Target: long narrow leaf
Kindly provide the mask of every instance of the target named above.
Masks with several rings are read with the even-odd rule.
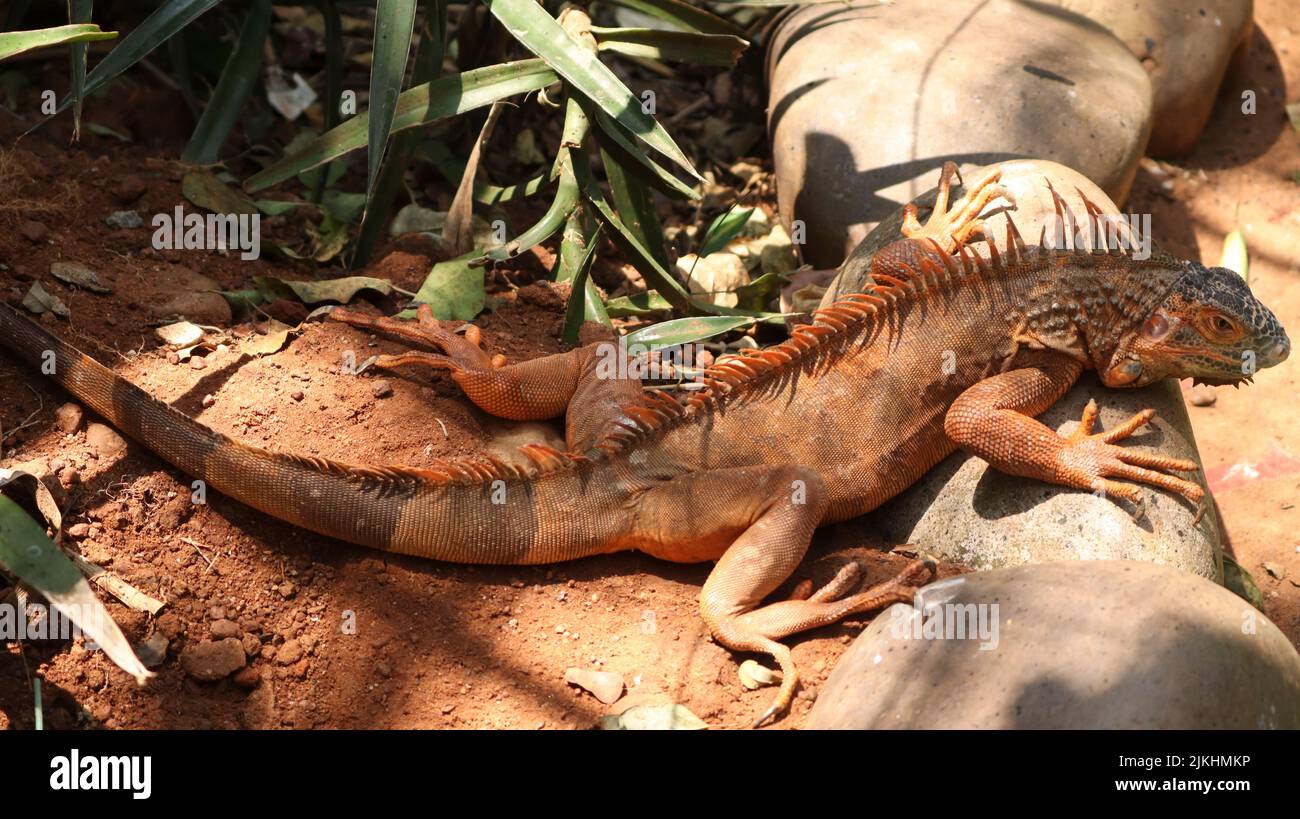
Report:
[[[179,86],[187,107],[196,123],[202,114],[201,107],[198,103],[194,87],[194,80],[189,55],[185,41],[184,31],[180,33],[167,41],[167,48],[173,74]]]
[[[602,226],[595,224],[585,209],[577,209],[571,215],[561,247],[557,280],[571,282],[571,292],[566,310],[563,338],[567,343],[578,343],[580,326],[586,321],[596,321],[607,326],[611,323],[609,317],[589,276],[599,243]]]
[[[0,60],[34,49],[54,45],[113,39],[117,37],[117,32],[102,32],[97,24],[77,24],[35,30],[0,33]],[[70,97],[64,105],[71,104]]]
[[[749,43],[743,38],[731,35],[721,35],[639,28],[606,28],[592,27],[600,51],[610,51],[634,57],[728,68],[734,66]]]
[[[580,100],[586,112],[598,125],[595,134],[603,149],[607,150],[622,158],[630,158],[639,166],[648,180],[662,191],[672,196],[689,199],[699,199],[700,195],[650,158],[634,144],[630,136],[622,126],[588,101]]]
[[[71,44],[70,55],[71,90],[74,101],[74,118],[73,141],[79,141],[80,135],[82,106],[87,64],[88,45],[85,41]],[[68,0],[68,24],[90,24],[93,9],[93,0]]]
[[[221,0],[171,0],[165,2],[128,35],[91,70],[86,79],[85,93],[89,95],[115,78],[191,22],[217,4]],[[61,112],[71,105],[71,99],[65,99],[56,112]]]
[[[741,208],[737,205],[733,205],[727,212],[719,216],[711,223],[702,240],[698,256],[704,257],[721,250],[742,231],[755,209],[753,207],[747,208]]]
[[[379,175],[387,145],[399,96],[404,80],[415,18],[416,0],[378,0],[376,14],[369,98],[367,194],[373,191]]]
[[[184,161],[195,164],[211,164],[219,159],[221,150],[260,74],[265,44],[270,29],[271,13],[271,0],[253,0],[235,46],[227,60],[217,85],[182,155]]]
[[[602,149],[600,154],[609,184],[613,206],[623,223],[654,256],[659,263],[666,268],[669,262],[664,244],[662,227],[657,214],[651,193],[645,183],[609,151]]]
[[[0,495],[0,564],[45,597],[55,609],[71,620],[104,649],[109,658],[142,684],[152,675],[134,653],[125,637],[91,589],[85,578],[77,568],[45,534],[44,529],[7,496]]]
[[[738,316],[706,316],[704,317],[690,317],[665,321],[645,327],[628,334],[626,340],[628,344],[635,343],[658,346],[673,346],[691,343],[756,323],[757,319],[753,317]]]
[[[540,89],[556,81],[557,75],[540,60],[530,59],[486,67],[446,77],[418,86],[400,94],[392,127],[392,132],[425,125],[446,117],[457,115],[514,95]],[[247,191],[256,192],[364,146],[368,130],[368,115],[362,114],[321,135],[300,151],[251,177],[244,183]]]
[[[613,4],[625,7],[672,24],[685,31],[713,34],[743,35],[743,29],[725,19],[682,0],[610,0]]]
[[[326,130],[330,129],[339,124],[341,117],[340,111],[344,70],[344,46],[341,16],[335,0],[320,0],[320,6],[324,24],[324,34],[326,57],[326,98],[323,105]]]
[[[369,193],[355,247],[348,265],[352,270],[367,264],[397,195],[403,184],[403,176],[413,157],[421,136],[418,131],[408,130],[395,133],[391,150],[386,156],[376,185]],[[429,82],[437,78],[440,73],[444,55],[447,20],[447,0],[426,0],[424,19],[413,74],[413,84]]]
[[[647,282],[676,308],[687,312],[698,313],[718,312],[715,308],[697,301],[653,255],[622,222],[605,200],[586,163],[585,155],[575,149],[574,154],[577,159],[572,164],[579,188],[586,199],[594,206],[599,217],[611,230],[610,237],[629,257],[629,262],[640,272]]]
[[[535,0],[484,0],[491,12],[517,40],[540,57],[562,77],[658,152],[676,162],[698,179],[702,178],[682,151],[657,121],[642,108],[641,101],[589,50],[576,40]]]

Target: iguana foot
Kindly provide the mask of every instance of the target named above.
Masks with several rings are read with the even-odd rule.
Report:
[[[931,215],[924,225],[919,222],[917,206],[910,203],[904,207],[904,219],[901,232],[904,237],[915,239],[933,239],[946,253],[953,253],[973,237],[984,233],[984,222],[978,216],[990,202],[998,198],[1006,199],[1013,207],[1015,203],[1010,191],[998,182],[1001,172],[998,167],[991,168],[970,185],[965,196],[949,208],[952,180],[955,175],[960,185],[961,179],[956,163],[946,160],[941,171],[938,191]]]
[[[798,601],[810,600],[816,602],[821,602],[837,600],[860,583],[862,574],[861,566],[855,560],[841,567],[833,579],[814,593],[812,579],[806,579],[800,582],[791,593],[787,600]]]
[[[330,312],[329,317],[360,329],[389,335],[438,352],[409,351],[403,354],[378,356],[376,366],[386,369],[393,369],[406,365],[414,365],[453,372],[472,371],[490,371],[505,366],[506,360],[501,354],[490,355],[481,348],[482,336],[480,329],[470,323],[465,326],[463,336],[444,329],[437,322],[427,304],[421,304],[417,310],[417,322],[385,317],[373,317],[340,307]]]
[[[1140,510],[1143,506],[1143,494],[1138,484],[1145,484],[1161,488],[1179,495],[1194,504],[1198,510],[1197,521],[1203,514],[1204,491],[1198,484],[1157,470],[1193,472],[1199,468],[1194,461],[1138,452],[1115,445],[1149,423],[1156,411],[1145,408],[1120,425],[1106,432],[1093,434],[1099,412],[1095,401],[1090,400],[1084,410],[1078,429],[1065,440],[1065,444],[1056,455],[1057,468],[1064,484],[1099,492],[1107,496],[1119,497],[1133,504]],[[1135,483],[1122,483],[1111,478],[1121,478]]]
[[[799,677],[788,647],[778,641],[785,636],[836,622],[852,614],[879,609],[900,602],[911,602],[916,587],[933,578],[936,572],[936,564],[930,557],[923,557],[912,561],[895,577],[864,591],[841,597],[860,580],[861,568],[856,562],[843,567],[831,581],[807,599],[780,601],[718,622],[713,629],[721,643],[737,650],[752,650],[772,654],[782,671],[782,684],[772,703],[753,725],[756,729],[787,709],[797,688]]]

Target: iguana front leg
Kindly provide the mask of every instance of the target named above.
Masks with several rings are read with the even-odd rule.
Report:
[[[1147,408],[1108,432],[1093,434],[1098,409],[1092,400],[1085,410],[1078,431],[1065,438],[1033,418],[1059,400],[1083,371],[1081,362],[1063,354],[1038,354],[1029,366],[997,375],[972,385],[954,401],[945,417],[945,433],[959,447],[986,460],[1001,471],[1068,487],[1102,492],[1111,497],[1120,497],[1140,508],[1144,497],[1139,487],[1114,478],[1158,487],[1182,496],[1200,508],[1204,492],[1196,483],[1157,470],[1195,471],[1198,466],[1192,461],[1134,451],[1115,445],[1149,422],[1155,411]]]

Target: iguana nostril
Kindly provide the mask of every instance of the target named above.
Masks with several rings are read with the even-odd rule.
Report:
[[[1280,363],[1284,361],[1288,358],[1290,350],[1290,343],[1289,338],[1285,337],[1276,342],[1270,349],[1270,354],[1269,358],[1276,363]]]

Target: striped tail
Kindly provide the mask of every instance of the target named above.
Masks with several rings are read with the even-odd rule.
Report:
[[[7,306],[0,303],[0,344],[44,373],[112,425],[182,471],[226,495],[295,526],[365,546],[461,563],[549,563],[610,550],[616,536],[614,516],[598,511],[608,503],[589,473],[601,465],[542,446],[523,447],[533,468],[511,465],[492,458],[442,460],[427,469],[355,466],[321,458],[276,453],[239,442],[204,425],[155,398]],[[567,517],[544,514],[549,502],[578,514]]]

